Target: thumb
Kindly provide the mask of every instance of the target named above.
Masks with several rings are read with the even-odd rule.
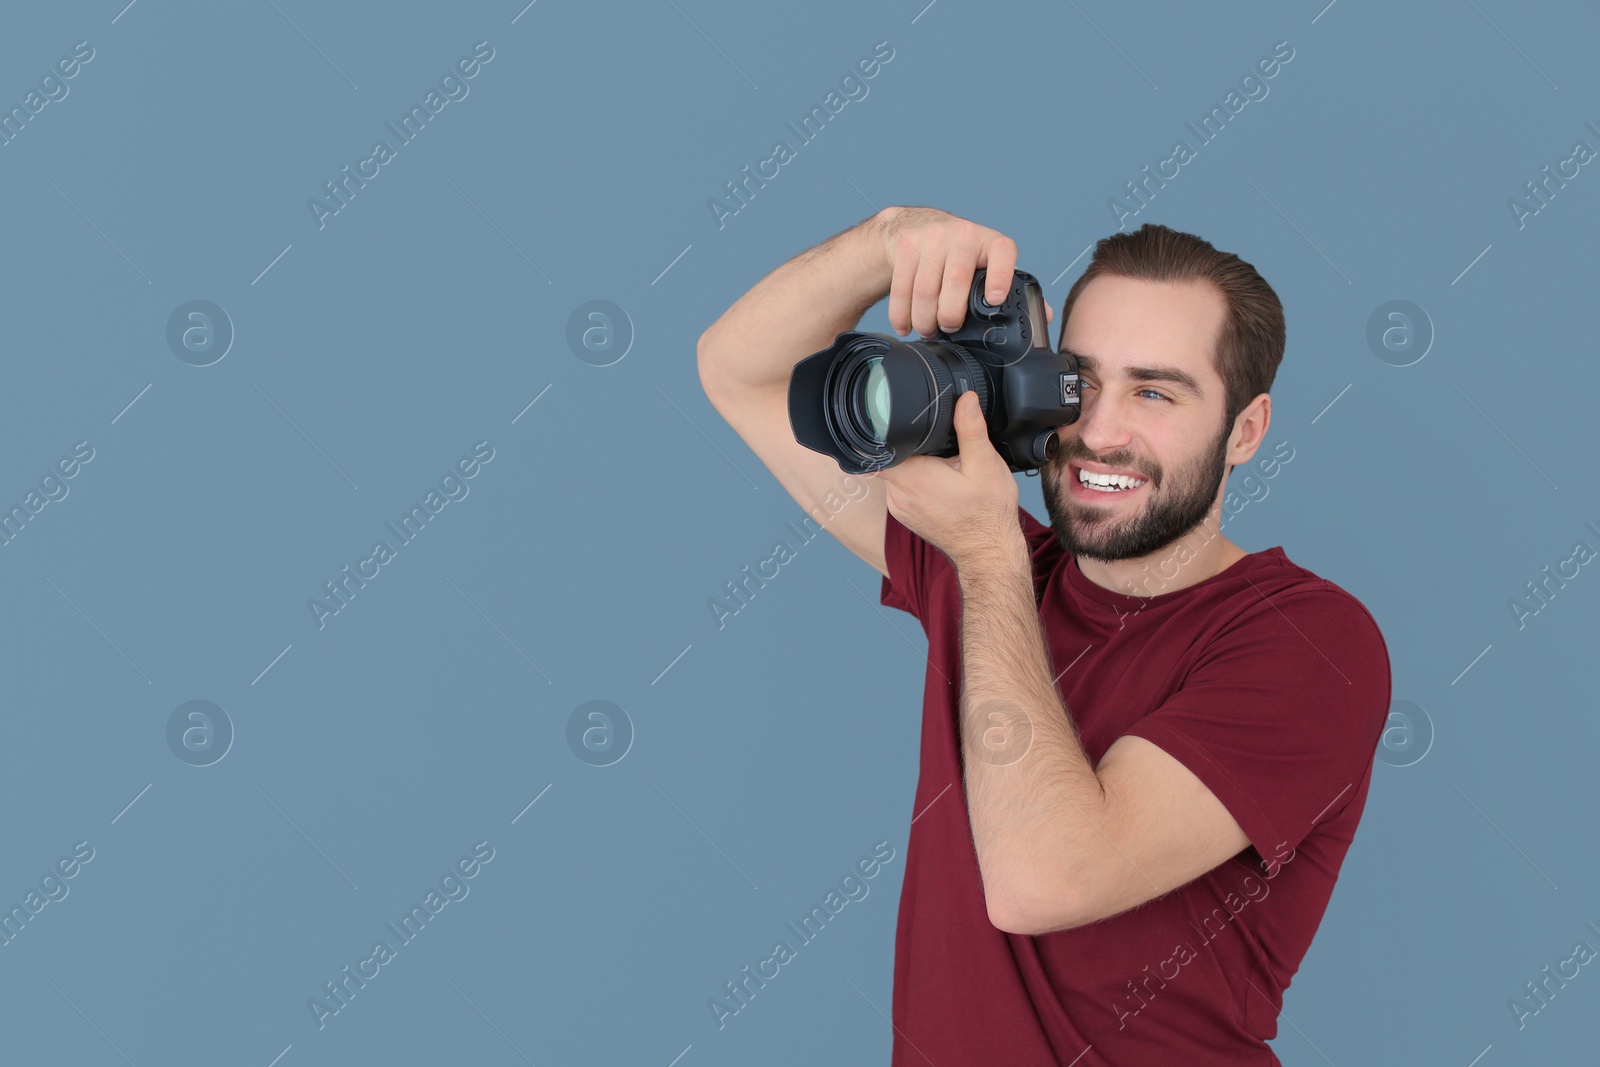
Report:
[[[956,432],[959,450],[963,454],[971,454],[973,449],[988,446],[987,424],[982,412],[982,408],[975,391],[969,390],[958,397],[953,414],[953,424]]]

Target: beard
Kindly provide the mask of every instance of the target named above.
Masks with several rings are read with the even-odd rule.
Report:
[[[1065,552],[1075,556],[1106,562],[1140,558],[1153,554],[1197,527],[1209,514],[1221,484],[1230,469],[1226,463],[1228,426],[1188,464],[1168,478],[1159,465],[1126,452],[1097,457],[1087,450],[1077,436],[1062,437],[1056,457],[1041,472],[1041,487],[1054,534]],[[1067,463],[1086,460],[1121,469],[1140,471],[1147,481],[1147,498],[1136,514],[1116,515],[1116,504],[1103,508],[1074,499],[1062,480],[1072,476]]]

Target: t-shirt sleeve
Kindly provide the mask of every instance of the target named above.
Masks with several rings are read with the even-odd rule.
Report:
[[[1273,865],[1321,823],[1336,815],[1354,795],[1371,765],[1387,717],[1391,691],[1390,663],[1382,633],[1364,605],[1344,591],[1325,583],[1322,587],[1275,596],[1251,607],[1205,648],[1178,692],[1126,731],[1158,745],[1192,771],[1228,809],[1264,860]]]
[[[950,565],[942,551],[906,527],[886,508],[886,522],[884,552],[888,575],[882,578],[879,603],[905,611],[923,622],[928,590],[932,585],[936,568]]]
[[[955,580],[954,566],[941,550],[903,525],[886,508],[885,559],[889,574],[882,579],[879,603],[908,612],[926,625],[926,613],[936,581]],[[1041,586],[1049,569],[1054,542],[1050,527],[1041,523],[1019,504],[1018,520],[1032,556],[1036,588]]]

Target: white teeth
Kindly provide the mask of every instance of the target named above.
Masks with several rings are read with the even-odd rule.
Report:
[[[1081,484],[1110,491],[1118,491],[1136,487],[1143,484],[1143,480],[1124,475],[1112,475],[1094,474],[1079,467],[1079,480]]]

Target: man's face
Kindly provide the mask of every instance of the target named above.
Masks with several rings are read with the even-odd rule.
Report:
[[[1041,486],[1054,533],[1067,553],[1106,562],[1146,557],[1198,526],[1215,505],[1225,474],[1229,427],[1222,425],[1225,404],[1224,385],[1214,365],[1214,351],[1225,313],[1224,297],[1209,285],[1159,283],[1106,274],[1096,278],[1083,289],[1063,330],[1062,347],[1080,357],[1080,417],[1076,423],[1059,428],[1057,453],[1041,471]],[[1125,474],[1140,484],[1130,488],[1099,489],[1080,484],[1080,470]],[[1136,368],[1158,368],[1190,377],[1193,384],[1136,377]]]

